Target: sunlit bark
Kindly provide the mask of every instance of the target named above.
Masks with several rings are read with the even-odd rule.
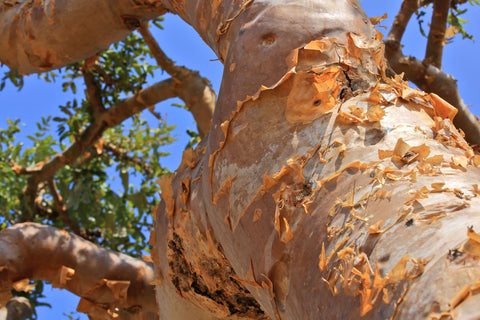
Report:
[[[160,181],[163,202],[156,214],[155,230],[151,239],[156,270],[157,301],[161,319],[262,319],[416,319],[454,316],[458,319],[478,316],[480,268],[478,264],[480,237],[471,227],[480,207],[478,181],[480,159],[450,123],[456,110],[437,96],[410,89],[400,78],[386,78],[383,47],[368,19],[355,1],[164,1],[163,5],[190,23],[224,63],[225,71],[209,136],[195,150],[187,150],[175,177],[163,176]]]
[[[46,280],[51,282],[53,287],[66,289],[82,298],[76,310],[89,314],[91,319],[104,319],[110,317],[120,319],[155,319],[157,314],[153,283],[155,275],[152,263],[126,256],[97,246],[79,237],[57,229],[32,223],[25,223],[16,225],[0,232],[0,250],[2,254],[0,258],[0,302],[3,306],[11,296],[10,291],[12,287],[19,291],[24,290],[29,290],[29,280]]]
[[[239,283],[249,290],[268,317],[278,319],[367,319],[388,318],[409,319],[452,314],[460,317],[474,312],[476,283],[480,273],[475,252],[478,243],[467,238],[467,225],[472,222],[478,209],[478,158],[451,124],[455,109],[438,97],[410,89],[399,79],[385,78],[382,47],[362,12],[353,2],[259,1],[239,3],[190,1],[185,4],[177,1],[169,6],[193,25],[224,62],[225,70],[209,140],[203,155],[185,154],[183,165],[170,190],[168,180],[162,184],[164,207],[156,214],[156,262],[166,287],[174,285],[179,295],[204,311],[217,310],[227,302],[211,295],[217,288],[215,273],[204,270],[207,261],[235,270]],[[180,259],[189,269],[183,274],[173,265]],[[161,314],[167,318],[182,318],[161,309]],[[462,303],[454,297],[460,292],[469,298]],[[183,287],[177,283],[203,284],[200,292],[194,285]],[[225,318],[228,314],[214,313],[214,318]]]

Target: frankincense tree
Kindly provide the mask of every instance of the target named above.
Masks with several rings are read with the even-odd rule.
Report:
[[[472,226],[480,204],[478,183],[480,158],[474,145],[479,142],[479,125],[460,99],[454,78],[442,72],[442,48],[455,33],[470,37],[460,17],[467,1],[404,1],[384,42],[374,26],[382,17],[367,18],[357,1],[173,0],[115,1],[2,1],[1,6],[0,60],[10,67],[2,81],[22,87],[23,74],[38,73],[47,81],[61,76],[63,89],[75,91],[80,78],[86,86],[85,96],[59,106],[65,117],[43,118],[29,148],[23,148],[15,139],[19,121],[11,121],[1,135],[1,170],[5,178],[0,196],[4,229],[0,234],[0,303],[16,305],[12,293],[34,290],[30,297],[33,304],[41,293],[41,284],[29,280],[47,280],[82,297],[77,310],[88,314],[91,319],[159,319],[289,319],[466,318],[478,315],[480,237]],[[148,29],[149,20],[157,26],[166,12],[177,14],[194,28],[222,62],[225,69],[218,98],[199,73],[177,65],[166,56]],[[168,127],[154,107],[155,103],[178,96],[197,121],[198,134],[191,133],[194,147],[186,149],[176,175],[159,165],[161,147],[172,142]],[[401,38],[413,13],[420,17],[426,8],[433,10],[424,61],[402,55]],[[155,206],[156,182],[160,186],[162,203],[153,211],[155,225],[148,244],[143,234],[149,223],[147,212]],[[155,67],[146,61],[148,55],[172,78],[144,87]],[[117,192],[107,182],[110,172],[118,172],[124,190]],[[146,109],[159,120],[154,128],[138,114]],[[139,185],[129,183],[133,171],[141,175]],[[411,88],[403,79],[401,73],[426,92]],[[56,137],[49,132],[53,121],[58,125]],[[150,249],[151,258],[140,258],[143,249]],[[456,125],[464,131],[467,141],[452,123],[457,113]]]

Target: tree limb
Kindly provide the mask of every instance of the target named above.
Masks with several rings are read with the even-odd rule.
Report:
[[[18,1],[3,1],[0,5],[0,61],[16,71],[24,74],[41,72],[58,68],[89,57],[106,48],[112,43],[119,41],[131,33],[132,29],[129,19],[133,16],[142,21],[146,21],[168,12],[159,0],[120,0],[112,2],[95,0],[91,1],[75,0],[40,1],[20,0]]]
[[[480,124],[464,103],[459,94],[456,80],[450,75],[443,72],[436,67],[423,64],[421,61],[413,57],[408,57],[404,56],[399,47],[392,43],[385,41],[386,47],[386,56],[392,68],[398,73],[404,72],[407,78],[414,83],[421,89],[427,92],[435,93],[457,108],[458,112],[453,121],[456,127],[460,128],[464,131],[466,140],[472,144],[480,145]]]
[[[53,287],[66,289],[82,298],[79,304],[78,311],[87,313],[94,319],[107,319],[114,318],[114,314],[118,314],[120,319],[157,319],[157,310],[154,287],[151,283],[155,277],[155,272],[152,263],[137,259],[99,247],[77,236],[55,228],[32,223],[25,223],[16,225],[0,232],[0,277],[1,281],[0,292],[0,304],[5,305],[10,296],[10,289],[15,286],[17,290],[26,289],[29,280],[43,280],[50,281]]]
[[[174,81],[171,79],[167,79],[140,91],[131,97],[127,98],[108,109],[97,118],[94,121],[82,134],[78,140],[62,153],[57,155],[36,170],[39,179],[43,180],[47,177],[53,176],[58,170],[67,164],[71,164],[90,146],[100,137],[105,130],[115,126],[137,113],[142,111],[151,105],[175,96],[174,91]]]
[[[182,66],[178,66],[165,54],[156,41],[146,25],[142,24],[139,31],[153,54],[159,66],[177,81],[176,92],[179,98],[183,100],[196,121],[200,136],[203,138],[208,133],[216,101],[216,93],[211,89],[210,82],[205,78],[201,77],[199,73]]]
[[[428,5],[431,1],[405,0],[393,22],[392,27],[385,41],[385,54],[390,66],[398,73],[405,73],[406,78],[414,83],[421,89],[427,92],[435,93],[440,96],[458,109],[458,113],[454,119],[454,124],[463,130],[466,136],[466,140],[472,144],[480,145],[480,124],[461,99],[456,81],[452,76],[445,73],[435,66],[426,64],[413,57],[407,57],[402,54],[400,42],[406,27],[412,14],[421,6]]]
[[[445,37],[446,27],[451,0],[434,0],[433,11],[430,29],[428,39],[425,57],[425,61],[427,64],[431,64],[441,70],[442,68],[443,48],[445,44]]]
[[[139,112],[161,101],[174,97],[175,95],[174,88],[176,83],[171,79],[167,79],[142,90],[100,113],[94,118],[94,122],[90,124],[76,141],[64,151],[50,159],[37,164],[32,168],[24,168],[14,163],[12,165],[13,170],[18,174],[28,174],[27,185],[24,192],[27,201],[22,221],[30,221],[32,211],[35,206],[35,200],[39,182],[51,180],[55,173],[66,165],[75,163],[101,136],[105,130],[115,126]]]
[[[413,13],[418,9],[419,5],[418,0],[406,0],[403,1],[400,9],[393,22],[390,30],[386,40],[400,44],[402,38],[405,31],[407,25]]]

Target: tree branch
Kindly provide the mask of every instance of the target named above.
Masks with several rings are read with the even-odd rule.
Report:
[[[151,174],[151,170],[150,166],[142,161],[137,157],[133,157],[129,155],[128,155],[127,151],[123,150],[120,148],[111,143],[107,143],[103,145],[104,150],[110,152],[116,157],[120,159],[123,159],[136,165],[142,168],[147,174]]]
[[[97,116],[105,111],[105,107],[102,102],[101,97],[101,91],[97,82],[96,82],[94,77],[90,71],[93,66],[97,63],[98,56],[95,55],[86,60],[84,67],[82,70],[85,85],[87,89],[85,93],[88,100],[92,106],[93,113],[94,117],[99,117]],[[89,64],[94,64],[90,67]]]
[[[399,45],[405,31],[407,25],[413,13],[418,9],[419,5],[418,0],[403,0],[401,7],[393,22],[389,33],[386,39],[388,41],[395,43]]]
[[[84,238],[86,237],[85,230],[82,229],[71,220],[68,214],[66,205],[65,204],[63,198],[59,192],[55,182],[53,178],[49,178],[47,182],[51,194],[53,198],[53,203],[55,208],[61,216],[63,222],[76,234]]]
[[[156,60],[158,65],[177,81],[176,92],[179,98],[183,100],[197,123],[199,133],[202,138],[208,133],[216,101],[216,94],[211,88],[208,79],[201,77],[198,72],[190,70],[182,66],[178,66],[165,54],[156,41],[146,25],[142,24],[139,31],[150,49]]]
[[[152,263],[137,259],[99,247],[79,237],[55,228],[32,223],[16,224],[0,233],[0,281],[0,304],[5,304],[11,296],[10,289],[15,286],[18,290],[28,284],[28,279],[50,281],[53,287],[66,289],[82,298],[79,304],[78,311],[87,313],[94,319],[115,318],[114,314],[118,315],[118,319],[158,319],[154,287],[151,283],[155,277],[155,272]]]
[[[142,111],[150,106],[159,102],[175,96],[174,89],[174,81],[171,79],[167,79],[140,91],[134,95],[120,102],[103,112],[100,117],[96,118],[92,124],[84,131],[78,140],[62,153],[58,154],[39,168],[36,173],[38,179],[42,180],[52,176],[61,168],[67,164],[71,164],[102,135],[105,130],[115,126],[137,113]]]
[[[450,75],[443,72],[436,67],[423,64],[421,61],[413,57],[405,57],[398,46],[391,42],[385,41],[386,47],[386,56],[392,68],[398,73],[404,72],[407,78],[414,83],[421,89],[427,92],[435,93],[457,108],[458,112],[453,121],[456,126],[464,131],[466,140],[472,144],[480,145],[480,124],[464,103],[459,94],[456,80]]]
[[[433,11],[430,29],[428,39],[425,57],[425,61],[427,64],[431,64],[441,70],[442,66],[443,48],[445,44],[445,36],[448,14],[450,6],[450,0],[434,0]]]
[[[385,41],[385,54],[391,67],[398,73],[405,73],[406,78],[416,84],[418,87],[427,92],[433,92],[440,96],[458,109],[458,113],[454,119],[454,124],[463,130],[466,136],[466,140],[472,144],[480,145],[480,124],[464,103],[459,94],[456,81],[452,76],[442,72],[441,70],[433,65],[429,65],[413,57],[406,57],[402,54],[400,41],[411,16],[419,7],[427,5],[433,1],[429,0],[419,1],[417,0],[405,0],[393,22],[392,27]],[[440,67],[441,65],[441,52],[440,54]]]
[[[157,83],[145,89],[141,90],[132,96],[125,99],[108,109],[100,113],[94,118],[94,122],[81,134],[80,138],[71,145],[66,150],[50,159],[37,164],[32,168],[24,168],[12,162],[12,169],[18,174],[28,174],[27,185],[24,191],[24,195],[26,199],[25,209],[21,221],[25,222],[30,220],[35,206],[35,200],[38,189],[38,184],[43,181],[48,181],[52,179],[56,172],[68,164],[72,164],[78,160],[101,136],[105,130],[115,126],[139,112],[159,102],[175,96],[175,83],[171,78]]]
[[[106,48],[111,44],[124,38],[132,32],[132,27],[129,23],[129,18],[133,16],[142,21],[147,21],[167,12],[166,8],[157,0],[144,0],[140,1],[122,0],[111,2],[106,1],[58,0],[54,2],[44,1],[19,0],[0,5],[0,61],[12,69],[24,74],[40,72],[59,68],[69,64],[89,57]]]

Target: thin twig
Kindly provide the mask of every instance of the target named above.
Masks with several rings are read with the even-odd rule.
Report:
[[[92,106],[94,117],[96,117],[100,114],[105,111],[105,107],[103,104],[101,97],[101,91],[99,85],[95,80],[95,78],[91,72],[90,69],[95,66],[88,66],[86,61],[84,68],[82,70],[84,81],[87,88],[86,93],[87,99]],[[86,60],[89,61],[89,59]]]
[[[120,159],[123,159],[136,165],[142,168],[145,172],[145,173],[150,174],[152,173],[150,166],[148,164],[141,160],[137,157],[133,157],[129,155],[128,156],[128,152],[118,147],[111,143],[107,143],[103,145],[104,149],[108,152],[110,152],[116,157]]]
[[[59,213],[61,217],[63,222],[76,234],[80,236],[85,237],[85,231],[75,224],[69,217],[66,205],[59,191],[53,178],[47,180],[47,184],[49,188],[51,194],[53,198],[53,202],[54,206]]]

